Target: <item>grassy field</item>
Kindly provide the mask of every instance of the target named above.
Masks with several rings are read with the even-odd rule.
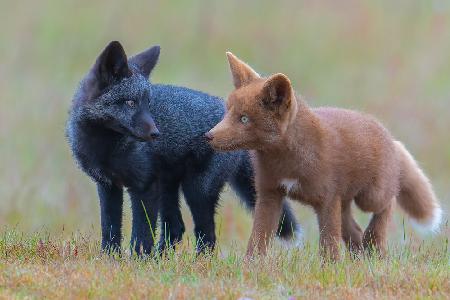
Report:
[[[236,299],[240,297],[286,299],[291,296],[299,298],[450,298],[449,226],[448,215],[450,204],[450,3],[444,0],[359,1],[355,0],[329,1],[135,1],[125,4],[121,1],[17,1],[3,0],[0,8],[0,298],[215,298]],[[275,244],[270,256],[263,261],[242,265],[242,258],[251,227],[251,216],[241,208],[234,194],[227,189],[224,193],[217,217],[219,248],[216,255],[194,259],[192,252],[192,222],[187,209],[182,206],[188,234],[184,243],[171,259],[141,261],[127,258],[110,258],[99,255],[99,209],[94,185],[74,164],[64,136],[65,122],[73,93],[80,79],[109,40],[120,40],[130,55],[155,44],[161,44],[161,59],[152,76],[153,82],[183,85],[224,97],[233,89],[224,52],[230,50],[264,74],[283,72],[290,77],[295,87],[313,106],[328,105],[356,109],[375,115],[410,149],[432,181],[445,212],[443,229],[439,235],[425,238],[414,233],[403,214],[397,213],[390,227],[390,254],[386,260],[366,259],[321,266],[316,250],[318,237],[316,220],[311,210],[296,204],[295,209],[306,234],[306,249],[286,251]],[[125,205],[124,248],[129,239],[130,225],[129,205]],[[357,214],[358,223],[367,225],[369,215]]]
[[[450,288],[450,279],[448,249],[448,239],[438,239],[433,243],[424,243],[417,247],[405,245],[391,249],[388,258],[381,260],[374,258],[352,260],[348,257],[337,263],[321,264],[316,247],[307,243],[303,249],[288,251],[274,244],[268,256],[248,263],[242,261],[242,249],[226,246],[226,250],[219,248],[217,253],[196,257],[191,243],[187,241],[176,251],[161,259],[146,259],[109,257],[99,255],[98,241],[92,240],[88,236],[76,235],[69,239],[63,239],[41,233],[29,236],[13,231],[7,231],[2,234],[0,242],[0,298],[28,297],[61,299],[74,298],[169,299],[237,299],[245,297],[256,299],[294,299],[298,298],[313,299],[342,299],[401,298],[408,299],[448,299]]]

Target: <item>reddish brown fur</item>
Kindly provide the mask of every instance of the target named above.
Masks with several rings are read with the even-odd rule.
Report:
[[[338,258],[338,245],[341,237],[352,251],[373,247],[383,252],[386,244],[386,231],[396,196],[400,198],[400,204],[413,217],[424,223],[438,218],[439,205],[426,178],[402,145],[394,140],[387,130],[372,117],[353,111],[334,108],[310,108],[300,97],[296,96],[287,77],[282,74],[276,74],[264,79],[244,63],[228,52],[228,57],[236,89],[229,97],[227,103],[228,111],[223,120],[210,131],[211,145],[218,150],[248,149],[253,150],[253,160],[255,168],[255,180],[258,196],[255,212],[253,229],[248,248],[248,255],[258,252],[263,254],[270,238],[276,230],[284,196],[312,206],[318,217],[321,249],[332,258]],[[372,219],[364,234],[352,216],[351,206],[352,199],[362,211],[374,213]]]

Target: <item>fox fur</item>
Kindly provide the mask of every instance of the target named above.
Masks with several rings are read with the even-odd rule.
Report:
[[[357,252],[363,249],[373,249],[385,253],[387,226],[390,220],[395,200],[417,224],[432,231],[438,230],[441,217],[441,209],[429,181],[405,147],[399,142],[373,117],[354,111],[329,107],[312,108],[294,92],[290,80],[283,74],[276,74],[266,78],[261,77],[250,67],[231,53],[227,54],[235,89],[228,97],[226,114],[223,120],[207,133],[213,148],[224,151],[243,149],[252,150],[257,196],[253,228],[246,254],[265,253],[268,242],[275,230],[284,198],[291,198],[313,207],[318,219],[322,254],[335,260],[339,255],[338,247],[341,238],[350,250]],[[374,213],[370,222],[364,233],[352,216],[351,204],[353,200],[362,211]]]
[[[225,110],[222,99],[183,87],[150,83],[149,76],[158,61],[160,51],[159,46],[152,47],[128,59],[121,44],[115,40],[105,48],[82,81],[75,95],[67,124],[67,136],[74,158],[82,170],[93,179],[97,186],[101,209],[102,249],[106,251],[120,251],[122,235],[123,193],[126,189],[130,196],[132,211],[131,249],[139,254],[149,254],[152,250],[158,213],[161,221],[161,235],[158,249],[161,251],[181,240],[185,229],[179,205],[179,191],[182,190],[193,217],[197,242],[197,251],[214,248],[216,239],[214,217],[220,193],[227,181],[238,194],[243,202],[251,211],[254,207],[256,194],[253,182],[253,170],[248,152],[240,151],[222,153],[214,152],[203,136],[204,132],[212,128],[223,116]],[[280,238],[290,239],[300,230],[289,208],[286,204],[279,233]]]

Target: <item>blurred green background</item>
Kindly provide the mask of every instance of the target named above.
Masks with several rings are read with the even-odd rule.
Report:
[[[68,234],[75,231],[99,233],[98,202],[94,185],[74,164],[64,136],[65,123],[72,96],[78,82],[107,43],[112,40],[121,40],[129,56],[157,43],[162,47],[160,61],[152,76],[154,82],[182,85],[224,97],[233,89],[224,51],[230,50],[264,74],[283,72],[290,77],[295,87],[313,106],[329,105],[361,110],[375,115],[410,149],[431,179],[446,212],[450,205],[450,1],[389,0],[379,1],[131,1],[2,1],[0,8],[0,226],[15,227],[26,232],[37,230]],[[234,193],[225,192],[217,220],[221,239],[246,243],[252,219],[238,206]],[[318,233],[312,211],[296,204],[296,209],[307,232]],[[393,227],[401,234],[402,215],[397,215]],[[127,208],[125,228],[129,229],[129,204]],[[190,217],[184,210],[188,228],[192,228]],[[358,215],[362,223],[367,222],[367,216]]]

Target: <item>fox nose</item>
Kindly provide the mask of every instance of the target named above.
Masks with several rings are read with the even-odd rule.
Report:
[[[150,135],[152,139],[157,139],[161,135],[159,131],[154,131],[156,132],[152,132]]]
[[[205,138],[209,141],[211,141],[213,138],[213,136],[211,132],[206,132],[204,135]]]

